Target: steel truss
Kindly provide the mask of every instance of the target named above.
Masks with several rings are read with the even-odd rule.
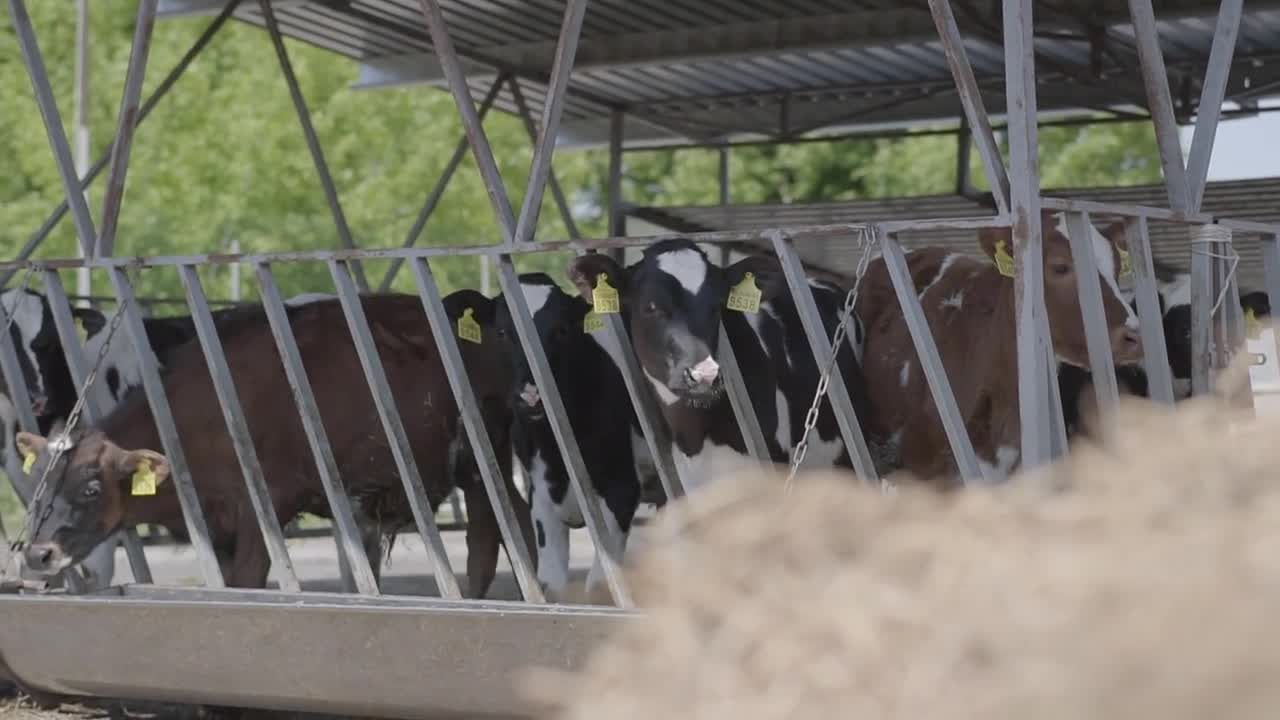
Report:
[[[144,390],[153,411],[207,590],[134,587],[86,598],[0,598],[9,620],[0,623],[3,658],[19,676],[61,693],[113,692],[134,697],[169,699],[183,686],[203,703],[262,702],[268,693],[255,681],[199,689],[179,680],[185,659],[170,655],[162,679],[148,684],[125,670],[91,687],[61,680],[31,629],[80,607],[122,621],[152,610],[168,630],[201,617],[243,633],[259,631],[267,620],[300,633],[316,620],[280,606],[298,604],[325,613],[346,612],[379,632],[444,627],[444,639],[412,635],[434,653],[467,653],[479,646],[511,652],[499,664],[467,656],[479,678],[450,674],[474,711],[520,714],[511,695],[485,699],[483,687],[516,661],[546,662],[546,633],[559,633],[573,663],[607,626],[632,616],[633,598],[617,560],[617,539],[610,536],[513,264],[513,256],[550,251],[615,252],[675,236],[623,237],[621,183],[625,107],[615,107],[609,173],[609,238],[582,239],[551,166],[588,0],[567,0],[541,118],[530,114],[516,74],[499,72],[477,110],[438,0],[421,0],[423,22],[466,131],[399,249],[360,249],[352,235],[271,5],[258,1],[342,245],[335,250],[117,258],[114,243],[135,130],[234,13],[241,0],[230,0],[148,100],[140,102],[157,0],[141,0],[114,144],[84,178],[77,178],[25,0],[7,0],[66,198],[12,261],[0,262],[5,279],[25,269],[40,274],[73,377],[79,385],[88,370],[58,271],[84,267],[108,274],[128,338],[140,358]],[[1223,0],[1189,162],[1183,163],[1150,0],[1130,0],[1145,85],[1160,147],[1170,209],[1109,205],[1041,196],[1038,174],[1036,81],[1031,0],[1003,0],[1010,159],[1004,163],[949,0],[928,2],[970,133],[996,203],[993,216],[910,222],[858,223],[678,235],[721,248],[766,239],[777,255],[819,366],[833,353],[794,244],[868,233],[879,246],[961,474],[968,483],[989,480],[973,449],[908,271],[898,232],[925,227],[1012,227],[1017,283],[1018,377],[1024,463],[1038,465],[1066,451],[1043,293],[1040,209],[1065,211],[1074,260],[1081,269],[1079,294],[1104,422],[1118,401],[1089,232],[1091,214],[1125,217],[1153,398],[1174,401],[1147,230],[1150,221],[1186,224],[1190,242],[1229,250],[1233,232],[1263,236],[1268,292],[1280,296],[1280,228],[1219,218],[1200,212],[1205,180],[1242,9],[1242,0]],[[493,263],[581,508],[617,611],[546,606],[501,471],[498,452],[485,428],[431,264],[437,257],[482,256]],[[358,296],[369,289],[361,262],[393,260],[377,289],[387,291],[402,266],[408,265],[445,366],[524,604],[464,603]],[[272,269],[280,264],[322,262],[328,268],[439,587],[441,599],[380,598]],[[334,520],[334,532],[352,595],[303,594],[269,496],[197,269],[231,264],[252,267]],[[280,591],[226,591],[153,353],[147,342],[130,272],[164,268],[178,272]],[[1239,298],[1233,277],[1217,251],[1193,254],[1193,329],[1196,392],[1209,391],[1212,375],[1244,337],[1238,301],[1212,317],[1209,308],[1222,289]],[[468,148],[476,160],[503,237],[497,244],[420,248],[415,246]],[[513,207],[482,122],[503,86],[509,84],[534,148],[524,202]],[[624,351],[624,379],[668,497],[681,497],[684,488],[671,456],[670,439],[618,315],[607,326]],[[758,419],[722,326],[721,358],[732,405],[752,457],[769,460]],[[846,388],[834,381],[829,395],[859,476],[879,483]],[[65,215],[71,214],[86,259],[28,260]],[[0,338],[0,361],[24,430],[37,430],[8,334]],[[380,701],[367,688],[340,686],[365,710],[412,716],[409,698],[449,685],[429,684]],[[570,238],[556,240],[535,238],[543,196],[549,185]],[[95,228],[83,191],[104,168],[110,168],[100,230]],[[312,710],[318,696],[281,688],[269,701],[274,707]],[[140,543],[132,534],[125,540],[136,579],[150,582]],[[729,198],[727,150],[721,164],[722,200]],[[165,645],[164,634],[133,649],[140,653]],[[99,399],[89,400],[88,419],[101,418]],[[217,662],[238,663],[240,657],[229,652]],[[315,660],[306,665],[327,678]]]

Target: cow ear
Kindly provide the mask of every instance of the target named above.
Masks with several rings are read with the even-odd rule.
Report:
[[[1116,221],[1109,225],[1102,231],[1102,235],[1106,238],[1121,250],[1128,251],[1126,224],[1124,221]]]
[[[1269,296],[1265,292],[1259,291],[1254,291],[1241,295],[1240,299],[1243,310],[1251,310],[1254,316],[1259,318],[1270,316]]]
[[[151,450],[134,450],[126,451],[112,446],[108,448],[108,453],[115,456],[115,463],[124,480],[128,492],[132,495],[153,495],[157,487],[168,479],[171,473],[171,467],[166,457]]]
[[[589,253],[570,260],[567,272],[571,281],[588,304],[593,303],[593,291],[596,287],[601,276],[607,277],[609,284],[618,291],[620,298],[626,295],[626,270],[610,257],[602,253]]]
[[[998,252],[1001,247],[1004,253],[1012,254],[1012,235],[1011,228],[1005,227],[988,227],[980,229],[978,235],[980,247],[987,256],[994,261]]]
[[[89,338],[94,336],[106,326],[107,320],[104,314],[99,311],[88,308],[72,308],[72,315],[78,325],[84,329],[84,337]]]
[[[39,455],[47,446],[48,442],[46,438],[38,435],[26,432],[18,432],[16,435],[16,445],[20,455],[24,457],[31,454]]]
[[[751,273],[756,286],[761,291],[761,300],[767,302],[787,292],[785,277],[779,261],[775,258],[763,255],[751,255],[725,268],[725,277],[730,289],[736,287],[743,279],[747,273]]]

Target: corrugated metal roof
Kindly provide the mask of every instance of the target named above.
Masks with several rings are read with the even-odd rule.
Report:
[[[611,106],[627,109],[627,142],[684,140],[713,141],[735,136],[795,135],[809,130],[956,119],[960,108],[925,0],[596,0],[588,6],[561,137],[564,144],[592,144],[606,141]],[[1143,103],[1125,0],[1067,3],[1036,3],[1039,103],[1044,110],[1081,110]],[[285,34],[360,61],[365,88],[419,82],[443,85],[418,0],[272,0]],[[518,73],[534,112],[540,112],[565,4],[563,0],[441,0],[443,11],[478,102],[499,68]],[[1180,115],[1188,118],[1194,111],[1219,4],[1211,0],[1155,0],[1156,11]],[[1246,5],[1228,98],[1247,101],[1259,94],[1280,94],[1280,0],[1251,0]],[[972,63],[992,113],[1003,112],[1003,60],[998,17],[965,11],[973,5],[955,3]],[[161,0],[161,16],[217,11],[223,0]],[[260,26],[264,24],[256,2],[244,2],[236,19]],[[514,99],[504,91],[495,106],[514,113]],[[1107,38],[1096,54],[1088,41],[1089,34]]]
[[[631,215],[678,232],[763,229],[785,226],[833,224],[876,221],[937,219],[991,215],[990,207],[970,198],[950,195],[908,198],[797,204],[632,208]],[[1280,178],[1208,183],[1203,204],[1204,211],[1221,217],[1280,225]],[[1121,188],[1044,190],[1046,196],[1158,207],[1168,207],[1164,185],[1146,185]],[[797,247],[806,263],[847,276],[857,264],[860,248],[852,241],[846,243],[827,241],[821,243],[797,241]],[[1190,249],[1186,225],[1151,220],[1149,230],[1155,258],[1177,267],[1190,268]],[[975,256],[980,254],[974,231],[942,230],[903,232],[898,238],[906,248],[938,245]],[[1264,283],[1261,247],[1256,235],[1235,233],[1234,244],[1242,259],[1238,271],[1243,286],[1262,287]],[[1102,214],[1093,217],[1100,226],[1115,219]]]

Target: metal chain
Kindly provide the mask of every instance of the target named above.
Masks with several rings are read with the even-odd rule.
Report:
[[[826,367],[820,377],[813,400],[806,415],[802,435],[795,448],[792,462],[784,486],[784,491],[789,493],[793,487],[795,476],[804,459],[807,452],[809,437],[817,422],[821,403],[827,392],[831,374],[834,370],[855,309],[860,285],[870,263],[874,236],[869,227],[863,227],[859,229],[863,241],[863,251],[856,269],[854,283],[846,295],[840,318],[831,339],[832,352]]]
[[[26,539],[39,530],[52,512],[52,505],[40,509],[40,501],[48,486],[48,477],[64,453],[72,447],[71,437],[84,409],[89,392],[108,353],[114,336],[124,316],[128,301],[128,298],[119,307],[110,324],[103,344],[100,348],[94,363],[80,390],[78,399],[73,407],[61,432],[49,444],[51,455],[33,492],[31,500],[28,505],[23,528],[10,547],[11,552],[18,552],[25,545]]]

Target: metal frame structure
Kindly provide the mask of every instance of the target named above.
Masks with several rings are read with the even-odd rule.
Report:
[[[83,179],[75,172],[25,0],[7,0],[67,200],[13,260],[0,263],[0,272],[40,271],[75,378],[87,370],[58,271],[85,267],[108,275],[124,321],[124,339],[134,346],[206,588],[186,590],[133,586],[91,597],[0,597],[0,651],[13,674],[34,686],[58,692],[334,711],[420,716],[443,711],[512,717],[524,713],[508,687],[510,671],[528,662],[572,667],[609,626],[634,619],[634,602],[590,484],[590,479],[512,262],[517,255],[550,251],[615,252],[656,242],[660,237],[624,237],[621,186],[625,117],[655,118],[617,106],[610,115],[609,236],[582,240],[551,166],[588,11],[588,0],[566,0],[539,119],[524,101],[522,73],[499,71],[477,110],[467,59],[456,49],[442,0],[421,0],[415,7],[440,72],[457,105],[465,133],[400,249],[360,249],[354,241],[290,61],[277,11],[292,0],[258,0],[257,9],[271,40],[343,245],[335,250],[118,258],[114,241],[135,128],[242,3],[227,0],[194,46],[147,101],[139,104],[158,0],[141,0],[112,151]],[[1173,401],[1146,227],[1151,220],[1187,225],[1191,242],[1229,248],[1233,231],[1265,235],[1268,291],[1280,294],[1280,228],[1206,216],[1199,208],[1243,3],[1223,0],[1189,164],[1182,161],[1151,0],[1128,0],[1148,98],[1160,145],[1171,209],[1108,205],[1042,196],[1038,179],[1037,86],[1033,0],[1002,0],[1009,161],[1006,165],[955,14],[948,0],[928,0],[929,9],[963,113],[995,198],[996,214],[936,220],[838,224],[679,235],[699,243],[725,248],[746,242],[768,242],[778,257],[816,359],[832,355],[796,245],[858,235],[879,246],[964,480],[985,481],[909,275],[898,233],[920,228],[1012,227],[1015,261],[1020,409],[1024,463],[1041,464],[1066,450],[1043,292],[1040,209],[1068,212],[1072,252],[1084,278],[1096,278],[1087,232],[1091,212],[1126,217],[1154,398]],[[594,544],[616,611],[546,605],[520,532],[493,445],[480,414],[431,265],[435,258],[481,256],[492,262]],[[377,259],[396,261],[378,286],[386,291],[400,265],[409,264],[504,542],[524,604],[463,602],[359,297],[370,288],[360,264]],[[439,587],[441,599],[380,597],[272,269],[280,264],[326,263]],[[335,539],[351,578],[345,595],[301,592],[196,269],[221,265],[251,266],[333,515]],[[226,590],[134,292],[132,273],[168,269],[178,272],[280,590],[243,592]],[[497,245],[414,247],[468,148],[476,161],[503,238]],[[1210,316],[1211,298],[1238,291],[1215,252],[1196,254],[1194,297],[1197,390],[1203,391],[1240,334],[1239,312]],[[535,145],[522,206],[512,206],[482,121],[506,85]],[[625,382],[669,498],[684,493],[664,425],[617,315],[607,327],[623,348]],[[1089,279],[1078,288],[1091,360],[1106,379],[1096,384],[1100,407],[1108,411],[1117,401],[1098,282]],[[78,646],[160,656],[160,661],[101,674],[106,650],[96,650],[59,668],[36,629],[52,625],[79,634]],[[750,455],[766,462],[764,439],[730,344],[721,327],[722,370]],[[200,666],[237,667],[204,685],[182,676],[197,653],[170,644],[176,628],[199,617],[224,644],[213,657],[201,652]],[[279,652],[297,651],[307,682],[268,681],[243,664],[249,638],[280,640]],[[846,388],[837,380],[829,394],[859,475],[878,481]],[[69,210],[86,259],[28,260],[29,256]],[[409,686],[366,682],[407,653],[450,660],[441,674],[415,672]],[[534,238],[546,187],[550,186],[571,238]],[[110,169],[100,231],[96,230],[82,191],[104,166]],[[335,631],[349,665],[331,665],[311,640]],[[8,379],[21,377],[8,335],[0,338],[0,368]],[[35,428],[22,382],[9,382],[24,430]],[[121,643],[102,635],[102,622],[149,628]],[[721,150],[721,200],[728,204],[728,150]]]

